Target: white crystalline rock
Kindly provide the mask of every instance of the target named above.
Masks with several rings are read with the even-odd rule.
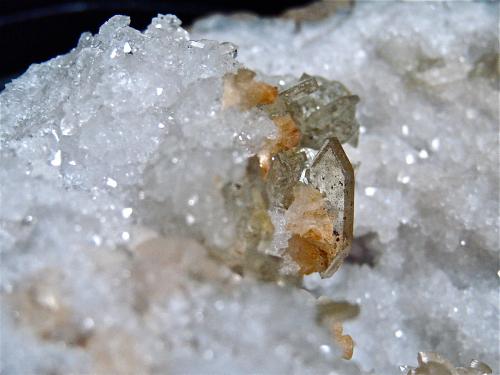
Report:
[[[358,107],[358,118],[362,126],[359,147],[346,149],[352,162],[359,163],[356,176],[355,241],[354,252],[371,254],[374,265],[344,265],[339,274],[325,281],[313,275],[305,283],[315,293],[360,304],[360,316],[346,324],[345,331],[352,335],[356,343],[353,360],[366,370],[374,369],[377,374],[397,374],[399,365],[415,364],[415,353],[422,351],[437,351],[458,365],[476,358],[493,366],[494,373],[498,373],[500,358],[498,343],[499,311],[498,288],[499,225],[498,72],[498,3],[395,3],[359,2],[350,15],[337,15],[312,24],[295,24],[291,21],[250,18],[243,19],[217,16],[198,22],[193,29],[193,36],[232,41],[239,46],[239,58],[244,64],[265,74],[314,74],[341,81],[362,99]],[[487,56],[493,56],[490,77],[478,74]]]
[[[4,206],[2,212],[5,220],[20,220],[41,204],[52,207],[58,202],[64,202],[64,208],[100,218],[88,232],[91,239],[93,232],[112,239],[120,236],[124,224],[118,213],[130,202],[148,211],[131,220],[156,222],[159,211],[150,212],[149,205],[162,204],[170,217],[162,224],[174,227],[190,213],[195,223],[216,223],[226,220],[213,178],[232,179],[243,173],[245,157],[256,151],[263,139],[274,131],[272,122],[257,112],[244,113],[227,111],[220,115],[221,80],[223,75],[237,69],[232,45],[207,41],[203,49],[191,47],[187,33],[179,27],[179,21],[171,17],[159,18],[143,33],[128,27],[128,17],[115,17],[103,26],[96,37],[84,33],[76,50],[41,65],[36,65],[3,92],[1,110],[3,153]],[[218,229],[194,225],[193,231],[206,235],[209,243],[224,243],[231,237],[231,226],[228,222],[225,234]],[[205,192],[197,207],[188,212],[188,198],[197,193],[198,188]],[[26,199],[13,199],[8,194],[15,194]],[[7,232],[6,241],[15,241]],[[211,186],[213,194],[205,194]]]
[[[0,93],[0,155],[1,355],[0,374],[43,374],[256,373],[361,373],[355,365],[343,361],[327,329],[316,324],[314,298],[306,291],[253,280],[243,280],[209,257],[200,243],[221,249],[235,239],[233,223],[228,221],[220,187],[228,181],[235,181],[245,173],[246,159],[261,147],[264,139],[275,135],[275,125],[260,111],[221,110],[222,76],[239,68],[233,45],[206,40],[192,40],[174,16],[158,16],[143,33],[128,27],[129,19],[118,15],[103,25],[97,35],[83,34],[77,47],[68,54],[34,66]]]

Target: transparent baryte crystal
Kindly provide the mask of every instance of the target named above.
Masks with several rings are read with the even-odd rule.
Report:
[[[271,241],[274,229],[271,219],[268,214],[269,202],[266,192],[265,183],[261,176],[259,161],[255,156],[248,160],[246,174],[243,179],[237,182],[228,183],[224,186],[222,191],[225,199],[225,204],[232,220],[234,221],[238,235],[235,242],[228,251],[218,252],[229,264],[232,268],[240,268],[244,266],[248,269],[253,270],[260,267],[259,259],[264,257],[261,250],[260,255],[258,250]]]
[[[316,78],[308,76],[309,75],[304,74],[301,78],[299,82],[291,87],[281,92],[280,91],[280,95],[287,104],[290,104],[297,101],[297,100],[306,95],[318,91],[318,82]]]
[[[299,267],[300,273],[305,274],[320,272],[323,277],[331,276],[339,267],[351,249],[353,234],[354,196],[354,176],[353,169],[339,142],[335,137],[326,142],[309,165],[306,154],[302,149],[280,153],[274,157],[267,179],[267,184],[271,202],[286,210],[284,214],[287,232],[291,234],[287,254]]]
[[[311,77],[307,75],[303,75],[298,86],[302,89],[298,92],[289,89],[284,92],[290,110],[294,118],[298,123],[301,130],[305,135],[302,139],[302,146],[306,147],[317,148],[321,147],[325,140],[334,137],[338,138],[342,143],[349,142],[356,144],[359,125],[355,118],[355,109],[356,105],[359,101],[359,97],[350,93],[342,84],[336,81],[330,81],[321,77]]]
[[[271,117],[278,116],[289,113],[297,124],[303,134],[301,141],[301,146],[319,149],[325,140],[334,137],[338,138],[343,143],[349,142],[355,145],[358,137],[359,125],[355,117],[355,111],[356,105],[359,101],[359,97],[350,93],[340,82],[328,80],[322,77],[303,74],[297,83],[293,84],[280,92],[277,100],[268,105],[264,106],[265,110],[270,113]]]
[[[354,203],[354,172],[352,166],[345,153],[339,141],[335,137],[325,142],[325,143],[316,156],[311,166],[307,177],[311,184],[325,196],[328,209],[333,220],[333,232],[335,239],[334,253],[330,255],[331,261],[328,268],[323,274],[323,276],[329,276],[335,272],[348,254],[352,243],[353,235]]]
[[[296,186],[305,167],[306,159],[306,153],[290,150],[277,154],[274,158],[271,165],[271,168],[267,177],[270,182],[267,185],[267,189],[271,202],[275,206],[287,209],[290,205],[293,199],[293,187]]]

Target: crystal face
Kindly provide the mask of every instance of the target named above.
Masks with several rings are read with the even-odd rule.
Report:
[[[307,75],[302,75],[302,85],[298,85],[301,93],[307,92],[311,95],[297,95],[292,91],[299,91],[295,89],[286,90],[290,93],[285,94],[286,99],[293,98],[290,103],[290,109],[298,121],[300,129],[305,135],[302,139],[302,144],[304,147],[317,148],[321,147],[325,139],[336,138],[342,143],[349,142],[356,143],[357,139],[358,125],[355,118],[355,108],[360,98],[352,94],[340,83],[335,81],[330,81],[320,77],[311,77]]]
[[[328,210],[333,219],[334,251],[329,257],[331,260],[327,269],[325,270],[324,275],[329,276],[335,272],[347,255],[352,243],[353,233],[354,207],[354,172],[352,166],[345,153],[339,141],[335,138],[331,138],[325,143],[316,156],[310,168],[308,175],[308,179],[313,186],[325,195],[328,205]]]

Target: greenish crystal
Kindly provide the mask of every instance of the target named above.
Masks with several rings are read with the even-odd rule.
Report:
[[[355,113],[356,105],[359,101],[359,97],[350,93],[340,82],[327,80],[321,77],[311,77],[303,74],[301,82],[308,82],[315,79],[317,89],[307,95],[303,95],[303,91],[293,97],[288,96],[288,108],[294,119],[297,123],[303,135],[301,145],[307,147],[318,149],[322,146],[325,140],[335,137],[342,143],[348,142],[356,145],[358,135],[359,125],[355,118]],[[309,82],[306,87],[314,87]],[[302,84],[299,82],[298,87]]]
[[[269,173],[267,177],[267,192],[270,198],[272,206],[276,206],[282,208],[288,208],[293,199],[292,189],[297,183],[306,166],[306,162],[307,158],[305,152],[298,152],[294,150],[289,150],[278,154],[273,159]]]

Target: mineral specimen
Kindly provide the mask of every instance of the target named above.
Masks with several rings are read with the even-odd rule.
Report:
[[[188,35],[173,16],[159,16],[143,33],[130,28],[126,17],[112,18],[96,35],[84,34],[74,51],[31,68],[0,94],[0,288],[1,374],[13,374],[177,374],[222,373],[392,375],[415,370],[401,364],[415,364],[415,352],[438,351],[457,365],[478,357],[498,373],[498,148],[498,68],[497,3],[434,3],[358,2],[349,15],[339,13],[314,23],[276,19],[214,17],[198,23]],[[313,160],[329,137],[337,136],[356,168],[355,263],[346,262],[333,277],[323,279],[315,272],[307,276],[291,255],[290,239],[305,236],[315,255],[331,241],[324,231],[332,206],[311,181]],[[297,211],[320,218],[317,226],[301,226],[297,221],[287,222]],[[359,123],[359,146],[354,149],[358,123],[350,122],[356,97],[335,81],[339,80],[362,98],[356,108]],[[343,113],[322,101],[321,89],[333,89],[330,99],[347,104]],[[306,103],[318,104],[323,122],[309,122],[317,112]],[[476,361],[467,370],[489,370]],[[322,236],[319,243],[308,240],[317,233]]]
[[[302,140],[303,147],[320,148],[324,140],[330,138],[337,138],[341,143],[349,142],[356,143],[359,129],[355,117],[355,107],[360,98],[352,94],[340,83],[335,81],[331,82],[323,78],[319,77],[313,78],[307,75],[303,75],[304,82],[313,81],[313,88],[308,88],[311,94],[302,96],[291,103],[291,110],[298,120],[301,130],[305,135]]]

